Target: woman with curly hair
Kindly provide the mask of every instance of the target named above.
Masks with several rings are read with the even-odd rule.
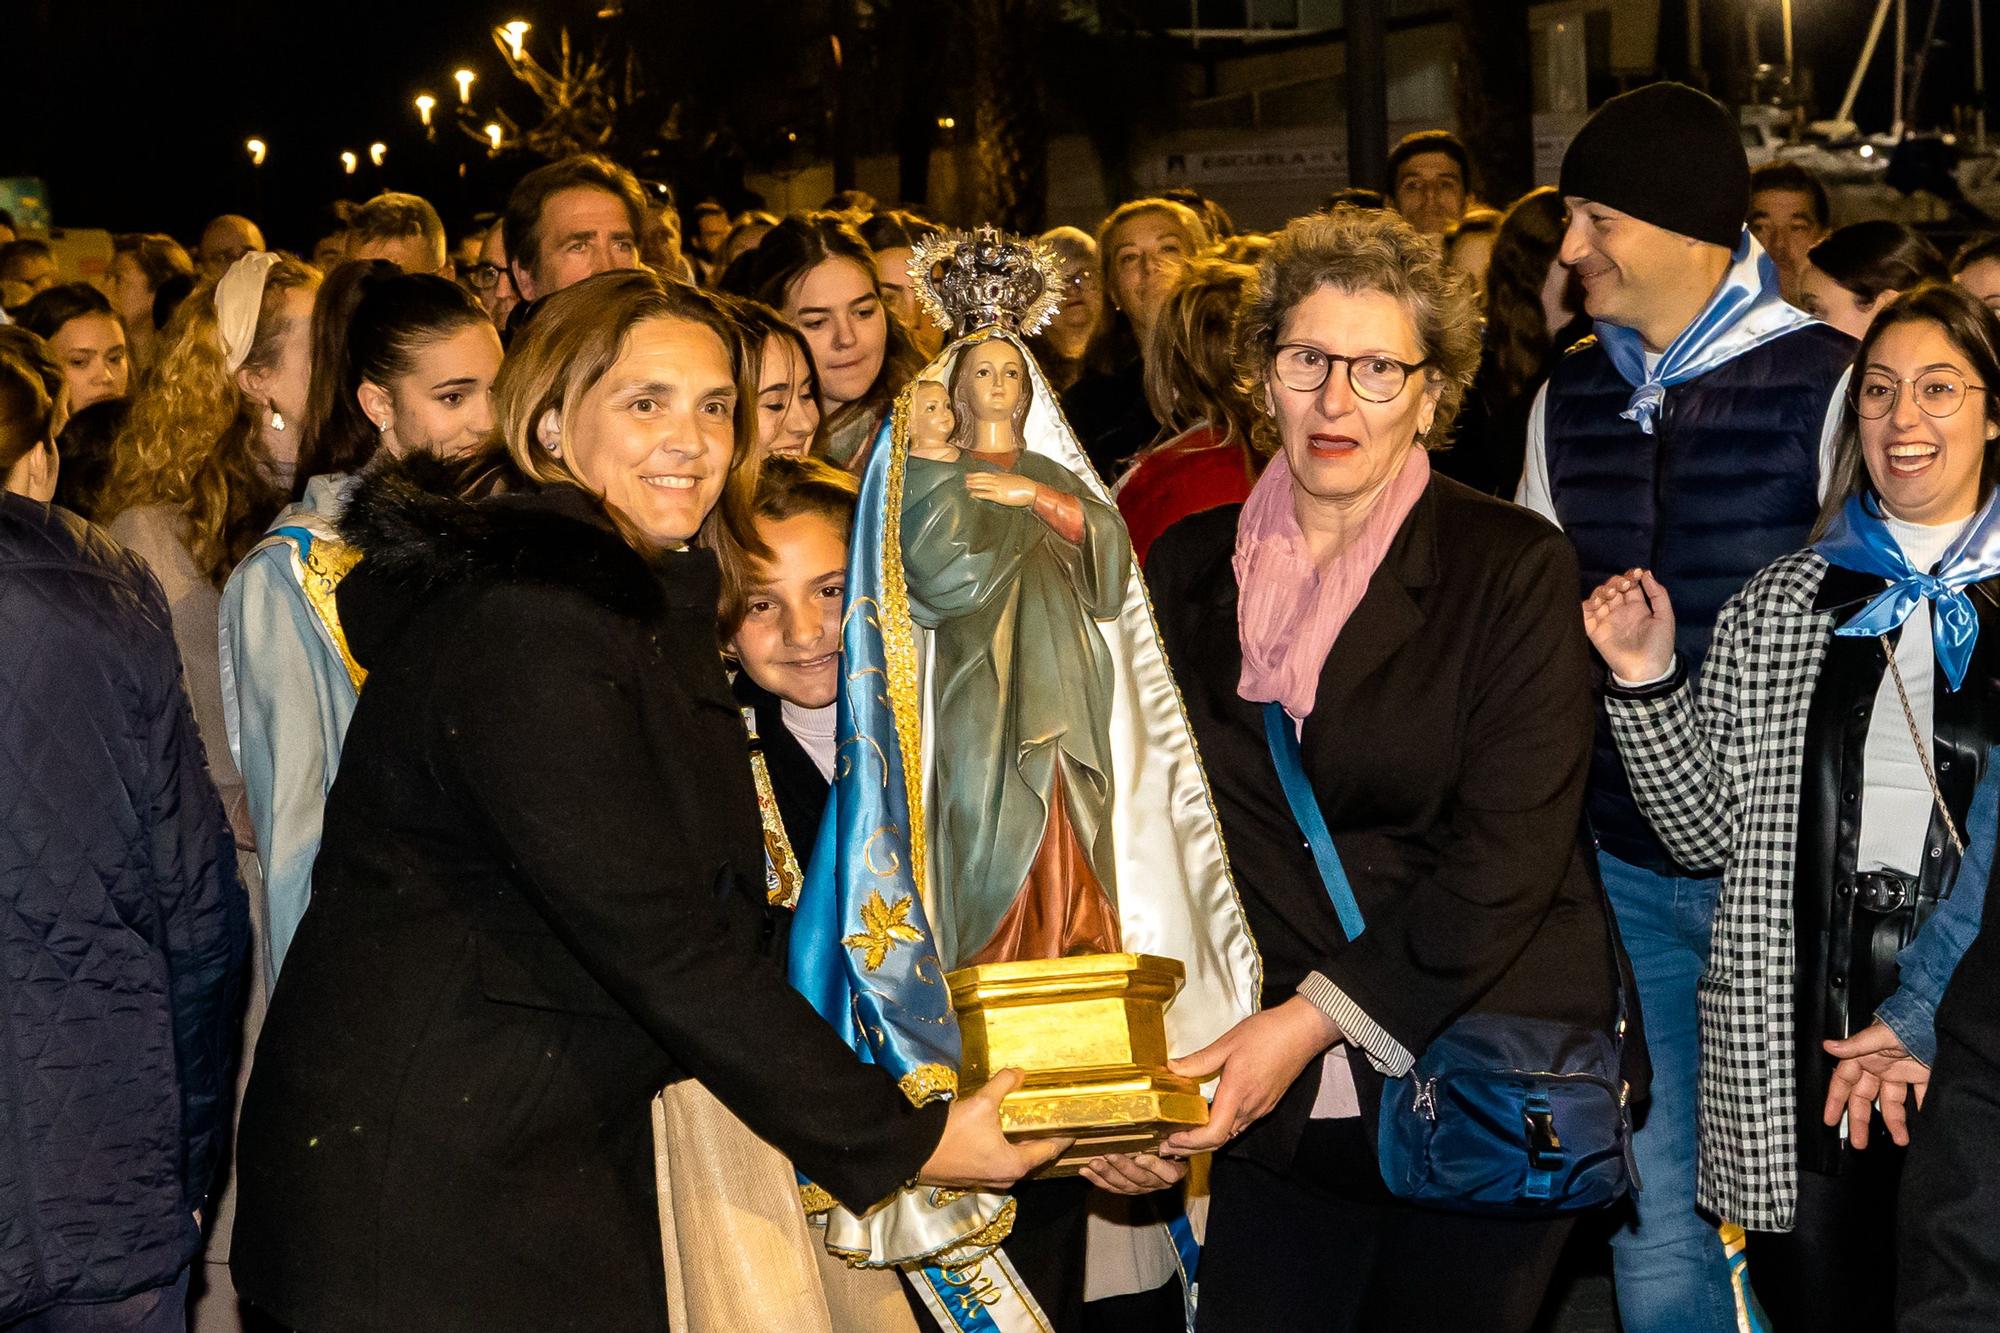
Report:
[[[114,447],[112,473],[98,508],[112,535],[147,561],[167,595],[197,723],[242,847],[251,845],[240,777],[229,757],[222,702],[217,633],[221,587],[236,564],[258,540],[289,494],[309,376],[309,321],[320,276],[302,262],[254,251],[182,304],[167,332],[167,345]]]
[[[1466,1012],[1525,1016],[1608,1033],[1616,1007],[1607,910],[1580,833],[1591,733],[1589,658],[1576,610],[1576,557],[1553,525],[1431,473],[1429,450],[1448,428],[1472,377],[1477,350],[1470,283],[1444,263],[1437,244],[1395,214],[1342,207],[1290,223],[1264,258],[1234,328],[1239,372],[1280,445],[1245,503],[1187,517],[1152,545],[1145,572],[1221,818],[1230,865],[1263,955],[1264,1008],[1173,1068],[1188,1078],[1220,1077],[1207,1126],[1168,1138],[1167,1156],[1215,1151],[1199,1316],[1202,1333],[1285,1328],[1527,1330],[1575,1214],[1501,1218],[1434,1210],[1390,1193],[1378,1170],[1371,1127],[1386,1081],[1408,1074],[1447,1025]],[[1365,916],[1366,931],[1345,929],[1292,812],[1314,803]],[[1276,738],[1294,742],[1295,808],[1273,759]]]

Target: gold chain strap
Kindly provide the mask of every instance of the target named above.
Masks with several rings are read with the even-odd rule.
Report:
[[[1955,853],[1963,857],[1965,849],[1963,841],[1943,798],[1934,772],[1929,754],[1922,740],[1890,640],[1885,634],[1877,638],[1883,649],[1909,732],[1928,783],[1938,812],[1942,818]]]

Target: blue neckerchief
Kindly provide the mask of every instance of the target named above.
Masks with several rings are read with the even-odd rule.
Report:
[[[1992,498],[1940,559],[1935,573],[1914,569],[1882,517],[1858,496],[1850,497],[1824,538],[1811,548],[1831,563],[1856,572],[1887,578],[1891,585],[1834,632],[1845,637],[1880,636],[1903,624],[1924,598],[1932,602],[1932,631],[1936,657],[1953,692],[1963,684],[1980,629],[1975,607],[1964,589],[2000,574],[2000,505]]]
[[[1811,322],[1811,318],[1781,298],[1774,265],[1746,228],[1739,237],[1728,272],[1705,308],[1667,347],[1649,375],[1645,369],[1645,348],[1636,330],[1599,321],[1593,327],[1616,370],[1635,389],[1620,417],[1636,422],[1644,433],[1652,434],[1666,388],[1701,376],[1762,344]]]

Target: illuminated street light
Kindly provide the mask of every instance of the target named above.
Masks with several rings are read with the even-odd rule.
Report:
[[[369,147],[369,156],[373,165],[378,168],[383,165],[387,150],[386,143],[376,142]]]
[[[524,49],[524,37],[531,27],[530,23],[517,19],[507,23],[500,29],[509,48],[512,58],[517,61],[522,60]]]
[[[461,105],[469,104],[471,87],[476,77],[473,71],[466,69],[459,69],[454,73],[453,77],[458,85]]]
[[[940,129],[950,130],[955,128],[956,122],[954,117],[946,116],[938,119],[937,124]]]
[[[487,124],[484,128],[484,132],[489,141],[493,151],[497,152],[501,149],[504,133],[503,128],[498,122]]]
[[[353,151],[343,151],[340,155],[340,159],[343,165],[345,173],[351,175],[356,173],[358,166],[358,157]]]
[[[261,166],[265,161],[267,153],[267,145],[262,139],[253,137],[246,141],[246,147],[251,157],[253,166]]]
[[[414,101],[423,125],[428,129],[432,124],[432,113],[437,103],[436,98],[428,93],[421,93]]]

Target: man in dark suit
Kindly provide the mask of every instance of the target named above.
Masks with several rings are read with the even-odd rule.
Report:
[[[1578,551],[1582,596],[1612,575],[1647,567],[1669,588],[1680,617],[1680,655],[1691,671],[1699,666],[1719,608],[1764,564],[1804,545],[1818,508],[1821,476],[1853,342],[1783,303],[1774,266],[1742,225],[1749,198],[1749,171],[1733,122],[1719,103],[1681,84],[1655,84],[1610,101],[1580,131],[1564,159],[1561,188],[1571,215],[1560,258],[1581,281],[1597,335],[1566,355],[1537,399],[1528,421],[1527,465],[1516,500],[1564,527]],[[1714,1224],[1695,1211],[1696,984],[1706,966],[1718,868],[1675,865],[1636,808],[1607,725],[1600,719],[1587,807],[1605,880],[1638,981],[1655,1072],[1652,1109],[1633,1141],[1646,1190],[1636,1198],[1636,1221],[1613,1237],[1620,1316],[1629,1333],[1724,1333],[1737,1327],[1727,1265]]]

